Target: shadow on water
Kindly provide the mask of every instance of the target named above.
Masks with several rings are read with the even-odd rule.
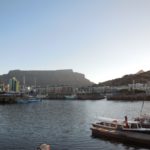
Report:
[[[136,143],[128,141],[124,141],[117,139],[118,140],[114,139],[105,137],[101,136],[103,137],[99,137],[92,135],[91,134],[91,138],[96,139],[102,141],[108,142],[115,145],[119,144],[123,144],[122,145],[126,150],[130,150],[132,147],[132,150],[141,150],[141,149],[145,150],[149,150],[150,148],[150,146],[146,145],[143,145],[139,143],[135,142]]]

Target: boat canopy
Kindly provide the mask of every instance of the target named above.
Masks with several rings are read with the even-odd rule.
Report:
[[[117,119],[104,117],[99,117],[98,120],[102,122],[113,123],[122,124],[126,121],[122,119]],[[133,124],[134,123],[135,124],[139,123],[139,121],[128,121],[128,123]]]
[[[99,117],[98,120],[102,122],[112,123],[112,122],[116,123],[114,122],[121,123],[125,120],[111,118],[103,117]]]

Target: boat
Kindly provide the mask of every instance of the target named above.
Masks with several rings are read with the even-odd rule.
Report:
[[[92,124],[91,130],[92,132],[92,136],[97,137],[99,137],[118,140],[124,142],[131,142],[137,144],[143,144],[146,146],[150,146],[150,128],[143,128],[140,122],[138,121],[128,121],[127,116],[125,116],[125,120],[114,119],[108,118],[99,118],[101,119],[97,122]]]
[[[29,98],[25,99],[18,99],[17,102],[19,104],[25,104],[30,103],[41,102],[42,100],[41,99],[33,98]]]
[[[66,94],[65,99],[69,100],[73,100],[77,98],[78,97],[74,94],[72,95],[67,95]]]
[[[150,128],[150,115],[146,114],[142,114],[138,117],[133,118],[135,119],[133,120],[138,121],[141,123],[142,127],[146,128]]]
[[[144,114],[142,113],[144,105],[144,101],[143,101],[141,109],[140,114],[139,116],[134,118],[135,121],[139,121],[141,123],[142,127],[149,128],[150,128],[150,115],[148,114]]]

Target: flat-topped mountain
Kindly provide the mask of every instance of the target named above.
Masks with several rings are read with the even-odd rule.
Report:
[[[135,83],[146,83],[150,82],[150,71],[145,72],[143,71],[139,71],[138,73],[134,74],[126,75],[121,78],[119,78],[111,80],[105,82],[99,83],[99,85],[114,86],[119,86],[131,84],[134,82]]]
[[[0,77],[0,81],[6,83],[8,83],[10,78],[15,77],[16,77],[17,80],[19,80],[20,84],[23,85],[24,81],[26,86],[32,86],[36,84],[38,86],[44,87],[51,86],[59,86],[66,85],[75,87],[88,86],[93,84],[93,83],[89,81],[89,80],[85,78],[85,75],[80,73],[74,72],[70,69],[65,69],[67,70],[63,70],[47,71],[46,70],[44,71],[37,70],[33,71],[34,70],[30,71],[16,70],[11,71],[7,74],[1,75]]]

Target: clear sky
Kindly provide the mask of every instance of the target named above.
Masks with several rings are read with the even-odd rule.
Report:
[[[85,73],[85,77],[96,83],[120,77],[126,74],[135,73],[141,69],[146,70],[144,71],[150,70],[150,0],[0,0],[0,74],[6,73],[10,70],[18,69],[25,70],[47,70],[72,69],[76,72]]]

